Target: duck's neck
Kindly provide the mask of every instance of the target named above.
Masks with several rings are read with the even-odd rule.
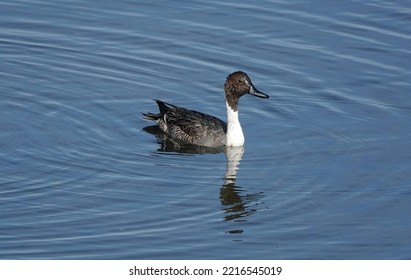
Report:
[[[238,109],[237,111],[233,110],[227,102],[226,101],[227,115],[227,125],[226,142],[226,146],[242,146],[244,143],[244,137],[242,129],[239,121],[238,114]]]

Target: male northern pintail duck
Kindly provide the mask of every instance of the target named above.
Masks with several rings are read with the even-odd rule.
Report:
[[[262,98],[269,98],[269,96],[256,89],[247,74],[241,71],[236,71],[228,76],[224,85],[226,107],[227,109],[227,124],[223,121],[216,117],[196,111],[178,107],[168,103],[156,99],[160,112],[159,114],[147,113],[143,113],[143,117],[148,120],[151,120],[157,123],[160,129],[175,139],[191,144],[210,147],[231,146],[242,146],[244,143],[244,137],[238,116],[238,105],[240,97],[247,93]]]

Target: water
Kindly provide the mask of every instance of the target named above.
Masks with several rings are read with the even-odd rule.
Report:
[[[411,64],[411,5],[406,1],[315,1],[270,1],[225,3],[220,1],[153,2],[115,1],[0,1],[0,169],[0,259],[411,259],[411,143]],[[141,112],[156,111],[155,98],[225,118],[222,87],[226,76],[236,70],[246,71],[259,89],[272,97],[267,100],[244,96],[240,105],[240,116],[246,140],[245,149],[211,152],[172,146],[144,130],[150,124],[141,118]]]

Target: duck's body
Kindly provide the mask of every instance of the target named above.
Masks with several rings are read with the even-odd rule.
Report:
[[[189,143],[202,146],[217,147],[225,145],[226,141],[226,134],[227,126],[225,122],[216,117],[199,112],[179,107],[173,105],[159,100],[155,100],[157,103],[160,110],[160,114],[150,114],[152,113],[143,114],[145,119],[152,120],[156,122],[159,125],[160,129],[168,134],[173,138]]]
[[[160,112],[159,114],[147,113],[143,114],[145,119],[155,121],[159,126],[161,130],[168,134],[173,138],[192,144],[209,147],[230,146],[242,146],[244,143],[244,137],[238,117],[238,102],[240,97],[247,93],[263,98],[267,98],[269,96],[259,91],[254,87],[246,73],[238,71],[229,75],[224,86],[227,112],[227,124],[218,118],[210,115],[176,106],[156,99]]]

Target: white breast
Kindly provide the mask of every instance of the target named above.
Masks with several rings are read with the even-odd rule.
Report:
[[[228,104],[226,101],[227,113],[227,129],[226,142],[226,146],[242,146],[244,143],[244,137],[242,129],[239,121],[238,114],[238,110],[236,111],[232,110],[232,109]]]

